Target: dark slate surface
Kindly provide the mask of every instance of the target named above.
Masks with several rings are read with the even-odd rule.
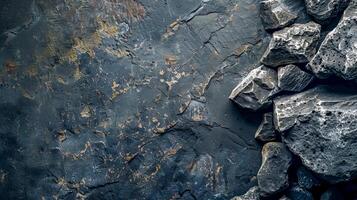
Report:
[[[4,199],[84,199],[226,199],[243,193],[256,184],[255,176],[260,166],[260,147],[254,140],[254,134],[261,120],[260,114],[243,113],[228,100],[228,95],[238,81],[256,66],[269,41],[259,19],[259,0],[236,1],[232,0],[109,0],[67,1],[63,0],[9,1],[0,1],[1,31],[0,44],[0,193]]]

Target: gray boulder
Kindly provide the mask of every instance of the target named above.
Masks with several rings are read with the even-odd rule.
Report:
[[[250,188],[244,195],[234,197],[230,200],[258,200],[260,199],[259,188],[257,186],[253,186],[255,187]]]
[[[265,29],[268,30],[273,30],[280,29],[292,24],[298,17],[302,8],[304,8],[303,2],[299,0],[263,0],[260,5],[260,13],[261,19]]]
[[[311,61],[308,66],[315,75],[320,78],[327,78],[331,76],[337,76],[347,80],[357,79],[357,11],[357,1],[352,1],[350,5],[346,10],[341,20],[335,29],[329,33],[326,37],[317,53]]]
[[[320,32],[321,26],[313,22],[310,22],[305,24],[296,24],[273,33],[273,36],[267,49],[262,58],[261,62],[267,66],[276,67],[289,64],[308,63],[316,52],[316,48],[320,37]]]
[[[304,89],[313,81],[314,77],[314,76],[300,69],[298,66],[294,65],[288,65],[284,67],[280,67],[278,70],[278,87],[285,91],[298,92],[302,91]]]
[[[262,153],[262,164],[258,172],[257,176],[258,184],[261,196],[265,197],[270,195],[275,194],[284,190],[289,186],[288,177],[288,170],[291,164],[292,160],[292,155],[283,143],[277,142],[269,142],[263,146]]]
[[[278,131],[283,132],[282,139],[292,152],[300,157],[304,165],[331,183],[350,180],[357,177],[357,156],[356,152],[357,148],[357,91],[350,91],[345,88],[340,88],[329,86],[320,86],[304,92],[295,95],[278,98],[274,102],[274,123]]]
[[[275,141],[277,138],[277,136],[275,132],[275,128],[273,122],[273,113],[266,113],[263,115],[263,119],[260,125],[257,130],[255,135],[255,139],[262,142],[266,142]]]
[[[326,20],[331,19],[337,16],[337,14],[344,10],[347,7],[350,0],[305,0],[306,8],[309,15],[310,15],[315,19],[320,22],[326,22]]]
[[[272,101],[272,97],[279,92],[278,85],[277,77],[277,73],[275,70],[268,68],[264,66],[260,66],[249,73],[246,78],[245,78],[234,88],[229,97],[233,101],[243,108],[249,109],[255,111],[265,108],[271,105]]]

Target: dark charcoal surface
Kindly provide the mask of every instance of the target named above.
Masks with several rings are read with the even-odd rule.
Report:
[[[225,199],[242,194],[257,183],[255,178],[261,162],[260,148],[254,139],[254,134],[261,120],[260,114],[241,113],[228,99],[229,92],[250,70],[256,67],[269,41],[259,19],[259,0],[234,1],[230,0],[109,0],[67,1],[63,0],[9,1],[0,1],[0,70],[0,194],[3,199],[73,199],[77,198],[100,199],[212,199]]]

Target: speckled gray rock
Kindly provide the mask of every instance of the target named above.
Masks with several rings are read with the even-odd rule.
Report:
[[[279,92],[278,86],[277,76],[277,72],[274,70],[264,66],[260,66],[249,73],[246,78],[245,78],[234,88],[229,97],[233,101],[243,108],[248,109],[255,111],[268,107],[272,102],[272,97]]]
[[[286,132],[282,134],[282,139],[292,152],[300,157],[304,165],[328,181],[333,183],[336,182],[350,180],[357,176],[357,156],[356,152],[357,146],[356,139],[357,141],[357,95],[356,91],[350,91],[345,88],[326,86],[320,86],[305,92],[290,96],[279,98],[274,101],[274,123],[277,130]]]
[[[251,188],[243,195],[234,197],[230,200],[260,200],[259,188],[257,186],[255,186]]]
[[[262,153],[262,163],[261,167],[258,172],[257,177],[259,189],[262,196],[269,196],[275,194],[284,190],[289,186],[288,179],[288,170],[291,164],[292,160],[292,155],[283,143],[277,142],[269,142],[263,146]]]
[[[285,200],[312,200],[314,199],[312,194],[309,191],[302,188],[298,186],[293,186],[293,187],[286,191],[285,198]]]
[[[297,173],[296,173],[298,185],[303,188],[310,190],[315,187],[319,186],[321,183],[314,175],[314,174],[305,168],[306,167],[301,166],[297,169]]]
[[[357,11],[357,1],[352,1],[350,5],[346,10],[344,14],[342,19],[334,30],[329,33],[326,37],[317,53],[311,61],[307,67],[312,70],[317,77],[322,78],[327,78],[334,75],[340,77],[344,79],[349,80],[357,79]]]
[[[263,115],[263,119],[255,135],[255,139],[262,142],[266,142],[275,141],[277,138],[273,122],[273,113],[266,113]]]
[[[307,11],[312,17],[318,21],[323,22],[327,20],[337,16],[337,14],[341,12],[342,10],[346,8],[350,0],[305,0]]]
[[[313,81],[314,77],[314,76],[300,69],[298,66],[294,65],[288,65],[284,67],[280,67],[278,70],[278,87],[285,91],[298,92],[302,91],[304,89]]]
[[[299,0],[263,0],[260,5],[260,13],[262,22],[266,30],[273,30],[282,28],[292,24],[298,17],[298,15],[302,8],[304,8],[303,2]]]
[[[316,52],[317,43],[320,37],[320,32],[321,26],[313,22],[310,22],[305,24],[295,24],[290,27],[285,28],[279,31],[273,33],[273,36],[270,42],[269,46],[263,56],[261,62],[267,66],[276,67],[284,65],[292,64],[305,63],[309,62]]]

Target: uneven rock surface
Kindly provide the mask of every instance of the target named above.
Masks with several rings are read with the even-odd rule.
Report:
[[[1,199],[179,199],[228,199],[244,193],[258,183],[254,179],[261,164],[260,145],[254,140],[254,134],[261,121],[261,114],[244,114],[228,100],[229,92],[253,67],[259,65],[259,60],[269,42],[268,36],[259,19],[259,0],[232,1],[226,0],[101,0],[69,1],[65,0],[0,0],[0,189]]]
[[[350,91],[345,88],[334,88],[331,86],[320,86],[299,94],[280,98],[274,101],[274,117],[276,128],[281,132],[285,131],[282,137],[284,142],[289,148],[293,152],[300,157],[304,165],[330,182],[336,182],[350,180],[357,177],[357,156],[356,152],[357,146],[356,142],[357,138],[357,95],[356,91]]]
[[[288,177],[288,170],[291,164],[292,160],[292,155],[284,145],[283,143],[275,142],[269,142],[263,146],[262,153],[262,165],[259,170],[257,176],[258,184],[260,192],[262,196],[268,196],[282,191],[289,186]]]
[[[263,0],[260,5],[260,13],[262,22],[266,30],[273,30],[282,28],[292,24],[299,16],[304,14],[301,12],[304,8],[303,1],[299,0]]]
[[[294,65],[289,65],[282,67],[278,68],[278,87],[284,91],[299,92],[306,88],[314,79],[314,76],[300,69],[298,66]]]
[[[351,0],[305,0],[306,6],[307,8],[307,12],[317,20],[322,22],[326,22],[327,23],[326,21],[333,18],[337,16],[337,14],[344,10],[347,6],[350,1]]]
[[[273,113],[266,113],[263,115],[263,119],[261,123],[256,132],[255,137],[256,140],[263,142],[275,141],[277,138],[277,136],[275,132],[275,128],[273,122]]]
[[[313,22],[310,22],[305,24],[295,24],[289,27],[283,29],[279,31],[274,32],[268,48],[264,54],[261,61],[265,65],[273,67],[277,67],[283,65],[303,63],[309,62],[316,52],[318,41],[320,37],[320,32],[321,26]]]
[[[347,80],[352,80],[357,79],[357,11],[357,1],[352,1],[343,16],[336,28],[327,35],[320,48],[317,53],[311,61],[308,66],[314,73],[317,77],[322,78],[327,78],[331,76],[337,76]]]
[[[237,196],[231,199],[232,200],[260,200],[260,196],[259,189],[257,186],[255,186],[253,187],[247,191],[248,192],[243,195],[239,196]]]
[[[278,73],[274,70],[264,66],[260,66],[249,73],[232,91],[229,98],[241,107],[247,109],[255,111],[266,108],[271,105],[273,96],[279,92],[277,74]]]

